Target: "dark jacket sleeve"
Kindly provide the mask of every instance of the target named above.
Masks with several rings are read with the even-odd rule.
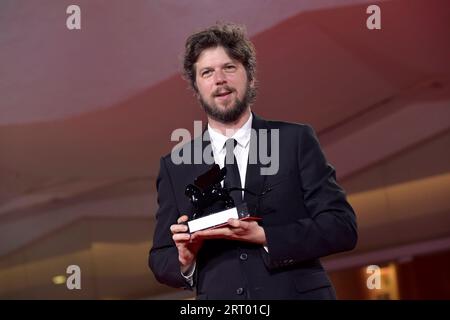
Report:
[[[318,140],[312,128],[303,124],[298,134],[298,154],[297,159],[303,195],[303,200],[310,217],[302,218],[290,224],[264,227],[268,246],[271,267],[284,266],[311,259],[315,259],[335,253],[353,249],[357,241],[357,229],[355,213],[347,201],[344,190],[337,184],[334,169],[327,161],[322,151]]]
[[[171,287],[186,288],[190,288],[189,284],[181,274],[180,270],[180,266],[178,258],[178,251],[173,240],[170,230],[170,226],[175,223],[180,215],[177,207],[171,180],[163,157],[160,162],[160,169],[156,184],[158,195],[157,201],[159,207],[156,214],[156,225],[153,240],[153,245],[150,251],[149,260],[149,266],[158,281]]]

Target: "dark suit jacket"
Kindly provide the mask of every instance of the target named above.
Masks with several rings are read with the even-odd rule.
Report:
[[[320,257],[355,248],[357,238],[356,218],[343,190],[335,181],[335,170],[326,160],[313,129],[309,125],[264,120],[254,115],[252,129],[266,129],[268,137],[273,129],[279,129],[279,169],[276,175],[260,175],[262,165],[258,158],[258,164],[248,164],[246,176],[246,188],[258,194],[270,188],[269,192],[258,198],[245,192],[244,198],[250,209],[262,217],[261,225],[266,233],[268,252],[260,245],[230,240],[207,240],[197,256],[197,265],[194,277],[197,299],[335,299],[334,290],[319,260]],[[161,159],[159,176],[157,182],[159,208],[156,214],[156,227],[148,264],[158,281],[173,287],[190,287],[180,273],[177,249],[174,244],[169,228],[183,214],[190,214],[193,208],[188,198],[184,195],[185,187],[211,166],[206,164],[173,164],[169,154]],[[250,143],[250,152],[258,145],[252,136]],[[192,140],[188,146],[193,153],[195,144]],[[208,142],[196,144],[204,149]]]

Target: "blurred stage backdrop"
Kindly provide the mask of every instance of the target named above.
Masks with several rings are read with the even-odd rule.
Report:
[[[341,299],[450,299],[450,1],[410,0],[406,1],[322,0],[147,1],[97,0],[0,0],[0,299],[172,299],[191,298],[193,293],[168,288],[157,283],[147,266],[147,258],[153,234],[156,199],[155,181],[161,155],[168,153],[175,143],[170,141],[170,133],[177,128],[186,128],[193,132],[193,120],[205,120],[203,113],[180,75],[180,64],[185,38],[191,33],[220,20],[245,24],[257,50],[259,94],[253,109],[261,117],[311,124],[316,130],[327,157],[337,170],[338,180],[346,190],[358,216],[360,238],[356,250],[323,259]],[[369,30],[366,25],[368,5],[377,4],[381,11],[381,29]],[[81,271],[81,290],[68,290],[66,283],[71,274],[65,271],[69,265],[78,265]],[[65,12],[72,3],[80,7],[81,29],[68,30],[66,21],[70,15]],[[368,265],[379,265],[382,278],[380,290],[367,288]]]

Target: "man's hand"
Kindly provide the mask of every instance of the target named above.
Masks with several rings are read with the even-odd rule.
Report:
[[[188,229],[187,225],[180,224],[188,220],[188,216],[184,215],[177,219],[177,224],[171,225],[170,229],[173,235],[172,238],[174,241],[178,250],[179,257],[179,261],[181,266],[181,272],[186,272],[189,268],[194,262],[197,254],[202,245],[203,241],[202,239],[193,239],[190,233],[187,233]]]
[[[191,237],[191,241],[202,241],[206,239],[220,239],[218,238],[226,239],[243,241],[250,242],[263,245],[266,245],[266,238],[264,230],[256,221],[244,221],[236,219],[229,219],[227,227],[220,227],[222,228],[204,230],[195,232]]]

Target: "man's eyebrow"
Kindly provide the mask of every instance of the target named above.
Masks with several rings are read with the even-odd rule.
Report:
[[[222,66],[222,67],[225,66],[232,64],[234,65],[237,63],[235,61],[231,60],[227,62],[225,62]]]
[[[205,66],[207,67],[200,68],[199,71],[200,72],[207,70],[213,70],[214,68],[210,66]],[[231,60],[229,61],[224,63],[220,66],[222,67],[232,64],[237,64],[233,61]]]

